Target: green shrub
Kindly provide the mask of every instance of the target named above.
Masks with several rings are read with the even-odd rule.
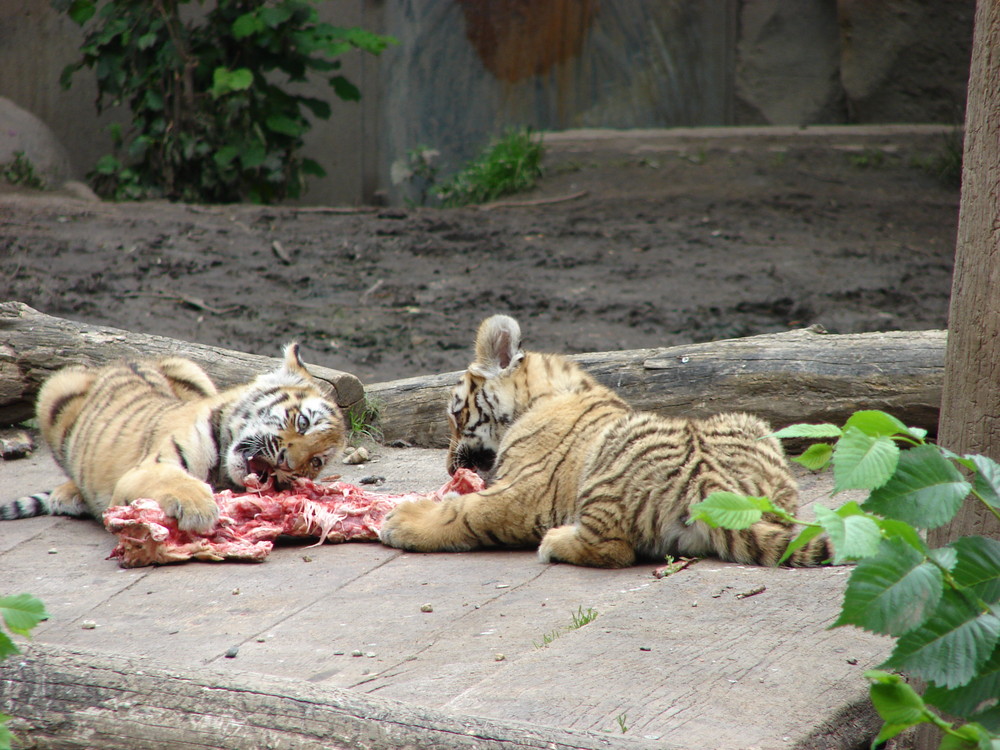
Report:
[[[322,119],[331,117],[328,101],[291,92],[287,85],[320,75],[340,99],[353,102],[361,97],[358,88],[339,72],[339,57],[353,48],[378,55],[393,40],[358,28],[343,28],[320,22],[310,0],[218,0],[202,13],[181,12],[192,0],[51,0],[54,7],[88,30],[81,49],[82,59],[64,69],[60,82],[68,88],[74,73],[85,67],[96,73],[98,112],[124,104],[131,110],[132,124],[127,128],[112,126],[113,153],[100,158],[92,175],[98,193],[118,200],[156,197],[195,202],[271,201],[297,197],[303,193],[306,175],[322,176],[326,173],[316,161],[300,156],[304,136],[312,127],[307,115]]]
[[[451,207],[489,202],[503,196],[532,189],[542,173],[541,164],[543,149],[541,142],[533,136],[529,129],[510,129],[458,173],[434,190],[444,206]]]
[[[1000,541],[978,536],[962,537],[942,548],[928,548],[921,531],[949,524],[965,502],[981,503],[987,512],[1000,519],[1000,464],[982,455],[960,456],[925,440],[926,430],[911,428],[882,411],[859,411],[840,428],[835,425],[794,425],[774,433],[779,438],[835,439],[835,444],[817,443],[796,459],[814,471],[833,464],[834,493],[849,489],[866,490],[869,494],[864,503],[849,502],[834,511],[818,505],[815,524],[796,520],[764,498],[747,498],[729,493],[714,493],[692,508],[691,519],[726,528],[746,528],[768,511],[805,525],[805,530],[792,542],[786,556],[820,533],[827,533],[835,551],[834,562],[858,561],[849,579],[840,614],[833,627],[851,625],[895,639],[895,648],[882,667],[904,672],[927,682],[922,697],[897,674],[875,670],[866,673],[874,706],[885,723],[875,743],[884,742],[915,725],[931,722],[945,733],[941,748],[996,748],[1000,743]],[[960,726],[945,720],[930,708],[967,721]]]

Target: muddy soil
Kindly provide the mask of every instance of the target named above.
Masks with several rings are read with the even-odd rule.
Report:
[[[645,155],[610,153],[547,157],[548,173],[539,189],[514,200],[559,202],[494,208],[363,208],[344,213],[321,207],[192,206],[163,203],[107,204],[6,188],[0,195],[0,299],[22,301],[50,315],[268,355],[292,338],[303,342],[306,360],[355,373],[366,383],[460,369],[467,364],[476,324],[490,313],[505,312],[520,318],[527,345],[538,349],[577,352],[654,347],[779,331],[819,323],[834,333],[945,327],[959,203],[958,187],[947,187],[912,163],[928,153],[817,148],[728,147]]]

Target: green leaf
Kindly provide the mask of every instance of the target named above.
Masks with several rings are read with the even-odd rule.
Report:
[[[218,97],[234,91],[247,90],[253,83],[253,73],[247,68],[239,68],[231,71],[224,67],[216,67],[213,72],[213,84],[210,92],[213,97]]]
[[[292,16],[292,11],[286,3],[275,7],[264,7],[259,10],[259,14],[260,20],[270,28],[276,28],[287,21]]]
[[[866,510],[909,523],[922,528],[936,528],[950,521],[958,511],[971,488],[953,464],[944,458],[935,445],[923,445],[901,452],[895,472],[887,483],[873,491],[863,506]]]
[[[49,617],[42,602],[31,594],[23,593],[17,595],[0,597],[0,614],[7,628],[12,632],[26,636],[30,634],[30,630]]]
[[[237,146],[231,145],[221,147],[214,155],[213,159],[218,166],[224,168],[228,166],[240,153],[240,150]]]
[[[823,533],[822,527],[816,526],[806,526],[789,544],[779,561],[779,565],[783,563],[798,550],[806,546],[816,537]]]
[[[768,437],[783,438],[839,438],[842,434],[841,428],[835,425],[827,423],[820,424],[794,424],[777,431]]]
[[[720,527],[737,530],[745,529],[760,520],[765,510],[770,510],[770,502],[763,498],[750,498],[730,492],[713,492],[701,502],[692,505],[689,511],[688,524],[700,520],[714,528]]]
[[[70,18],[79,25],[82,26],[93,17],[96,11],[96,4],[91,0],[74,0],[71,4],[67,12]]]
[[[906,542],[911,547],[923,555],[930,554],[927,545],[917,529],[904,522],[891,519],[883,519],[876,521],[882,530],[883,538],[898,538]]]
[[[922,626],[901,636],[892,654],[883,666],[904,670],[920,678],[947,688],[959,687],[970,682],[992,653],[1000,632],[1000,618],[991,612],[982,613],[959,593],[946,588],[936,609]]]
[[[877,410],[862,410],[854,413],[845,423],[845,430],[849,427],[857,428],[866,434],[873,437],[900,435],[915,437],[909,430],[906,425],[896,418],[884,412]]]
[[[834,511],[819,505],[815,506],[816,521],[822,526],[829,536],[835,552],[834,563],[839,564],[849,560],[856,560],[877,554],[882,537],[878,524],[863,513],[856,503],[851,502]]]
[[[0,661],[5,659],[20,652],[18,648],[11,638],[4,633],[0,631]]]
[[[139,37],[136,43],[139,50],[144,50],[154,46],[157,42],[159,38],[158,34],[155,32],[149,32]]]
[[[861,560],[852,572],[844,596],[841,613],[832,626],[854,625],[875,633],[898,636],[920,626],[937,606],[943,591],[942,572],[900,538],[883,540],[876,556]]]
[[[1000,509],[1000,464],[986,456],[978,455],[966,455],[966,459],[972,462],[977,472],[974,483],[974,488],[987,504],[996,509]]]
[[[829,463],[833,454],[833,446],[825,443],[818,443],[812,445],[800,455],[791,459],[809,469],[815,471],[823,470]]]
[[[320,164],[313,160],[305,157],[302,162],[302,171],[306,174],[318,177],[326,177],[326,171]]]
[[[973,590],[978,597],[988,604],[1000,603],[1000,541],[994,539],[974,536],[960,538],[948,546],[957,553],[957,559],[952,570],[952,574],[957,584]]]
[[[909,685],[897,676],[879,672],[877,680],[869,676],[874,673],[868,672],[865,676],[873,680],[870,690],[870,695],[873,705],[886,724],[905,728],[922,723],[928,719],[928,712],[919,694]],[[897,679],[886,679],[893,676]]]
[[[240,161],[244,169],[253,169],[261,165],[264,161],[266,157],[266,150],[263,144],[255,143],[247,146],[240,152]]]
[[[294,137],[300,137],[307,129],[303,124],[283,115],[272,115],[266,118],[265,123],[266,127],[271,131]]]
[[[95,166],[95,170],[98,174],[109,175],[115,174],[122,166],[120,161],[112,155],[105,155],[98,160]]]
[[[301,97],[300,102],[310,110],[315,117],[322,119],[328,119],[331,114],[331,108],[328,102],[322,100],[309,97]]]
[[[885,484],[890,478],[895,470],[900,451],[898,447],[890,437],[884,436],[872,437],[854,426],[846,428],[843,435],[835,447],[833,456],[834,468],[834,494],[849,489],[875,489]]]
[[[356,86],[343,76],[335,76],[330,78],[330,84],[339,98],[345,101],[359,101],[361,98],[361,92]]]
[[[1000,706],[997,701],[1000,697],[1000,642],[990,657],[970,682],[962,686],[950,689],[931,683],[925,691],[924,698],[926,702],[946,712],[969,720],[979,714],[986,714],[985,718],[975,718],[993,731],[1000,731]]]
[[[250,12],[238,17],[233,23],[232,28],[233,37],[237,40],[243,39],[261,31],[266,28],[264,22],[258,18],[255,12]]]

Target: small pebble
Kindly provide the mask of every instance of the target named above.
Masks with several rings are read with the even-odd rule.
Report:
[[[431,603],[427,603],[420,606],[420,611],[425,613],[429,613],[433,612],[433,607]]]
[[[260,643],[264,643],[266,642],[266,638],[264,637],[258,637],[256,640],[256,642]]]
[[[500,662],[505,660],[505,654],[501,653],[496,653],[494,658],[496,662]]]
[[[333,655],[344,655],[346,651],[342,650],[335,650],[334,652],[333,650]]]
[[[312,556],[305,555],[303,557],[302,555],[302,560],[307,563],[312,562],[313,560]]]
[[[234,658],[238,655],[239,649],[237,646],[231,646],[225,653],[225,658],[230,658],[230,659]]]
[[[236,588],[232,590],[232,595],[239,595],[241,592],[240,588]]]
[[[354,657],[360,657],[364,655],[364,653],[360,650],[355,650],[351,652],[351,656]]]
[[[374,652],[368,652],[363,655],[368,658],[374,658],[376,657],[376,653]]]
[[[58,549],[54,548],[52,548],[48,550],[48,554],[52,555],[58,553]]]
[[[651,647],[647,646],[641,646],[639,650],[642,651],[646,652],[650,652],[651,651]]]
[[[95,629],[97,627],[97,623],[92,620],[85,620],[81,622],[80,626],[82,629],[91,630]]]
[[[363,446],[346,455],[343,459],[344,464],[352,465],[361,464],[367,462],[370,458],[368,450]]]
[[[368,475],[363,477],[359,480],[359,484],[366,485],[379,485],[385,482],[386,478],[380,475]]]

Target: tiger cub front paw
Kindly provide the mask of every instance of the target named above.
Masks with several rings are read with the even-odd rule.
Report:
[[[452,533],[456,525],[454,515],[450,524],[443,517],[443,505],[429,499],[402,502],[385,517],[379,533],[380,540],[385,545],[411,551],[429,552],[434,551],[463,551],[471,549],[475,546],[465,540],[455,539]]]
[[[189,482],[177,484],[155,497],[157,501],[166,514],[177,519],[179,528],[183,530],[203,533],[211,530],[218,519],[219,509],[209,485],[193,480]]]

